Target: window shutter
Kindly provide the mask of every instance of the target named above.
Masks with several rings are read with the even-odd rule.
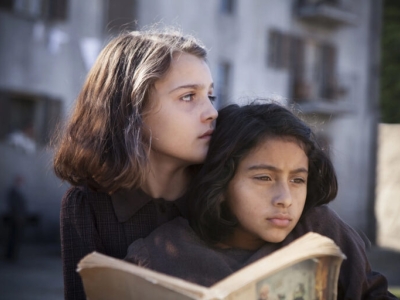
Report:
[[[296,101],[300,101],[306,98],[308,93],[305,80],[304,82],[305,70],[305,42],[303,38],[297,37],[292,37],[291,44],[291,68],[292,96]]]
[[[337,52],[335,47],[331,45],[327,44],[323,44],[321,47],[321,65],[322,85],[321,96],[326,99],[332,100],[337,97],[337,89],[336,72],[336,68]]]
[[[268,66],[272,67],[273,68],[279,68],[280,66],[281,49],[282,39],[282,35],[279,31],[275,30],[271,30],[269,31],[268,44]]]
[[[280,67],[283,68],[287,69],[290,67],[290,63],[291,57],[290,59],[291,53],[291,42],[292,38],[291,35],[287,34],[282,34],[282,38],[281,40],[282,46],[281,44]]]

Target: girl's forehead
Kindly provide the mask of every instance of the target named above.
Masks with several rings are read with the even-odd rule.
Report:
[[[308,159],[308,152],[304,143],[300,140],[294,137],[290,136],[269,136],[262,138],[239,159],[237,167],[241,166],[242,167],[249,163],[254,163],[255,160],[260,161],[270,160],[274,160],[281,157],[289,155],[288,159],[291,160],[291,156],[294,155]]]
[[[167,92],[180,87],[189,86],[206,86],[207,88],[213,84],[212,75],[208,65],[203,59],[191,54],[183,52],[185,53],[181,53],[171,60],[170,64],[167,70],[160,78],[156,80],[154,85],[157,90],[163,88],[168,90]]]
[[[301,149],[306,152],[305,150],[306,148],[304,142],[298,138],[288,135],[273,135],[269,134],[258,140],[257,144],[248,152],[255,151],[261,147],[265,146],[266,144],[270,144],[276,142],[284,142],[297,144]]]

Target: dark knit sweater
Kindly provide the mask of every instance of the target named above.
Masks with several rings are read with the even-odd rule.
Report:
[[[310,210],[283,242],[279,243],[267,243],[256,251],[251,251],[236,249],[214,249],[209,247],[197,237],[185,219],[178,218],[161,226],[144,239],[139,239],[130,245],[126,259],[139,265],[206,286],[210,286],[241,268],[255,261],[288,244],[297,238],[311,231],[327,236],[335,241],[348,258],[342,262],[338,285],[338,299],[397,299],[387,291],[387,280],[383,275],[372,271],[366,255],[364,242],[353,229],[339,218],[337,214],[326,206],[322,206]]]
[[[65,195],[62,202],[60,221],[61,225],[61,238],[65,300],[81,300],[86,299],[80,277],[76,270],[78,262],[86,255],[94,251],[118,258],[125,257],[128,246],[137,239],[145,237],[157,227],[185,213],[186,207],[181,198],[175,201],[166,201],[162,199],[154,199],[139,190],[121,191],[111,196],[105,193],[95,192],[86,187],[72,187]]]

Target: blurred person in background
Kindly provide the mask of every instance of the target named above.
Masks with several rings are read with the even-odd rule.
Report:
[[[5,256],[7,260],[12,261],[17,261],[19,253],[20,245],[22,241],[24,228],[27,218],[27,205],[25,197],[21,191],[21,187],[24,183],[24,179],[21,175],[16,175],[11,186],[7,192],[7,207],[6,222],[8,231],[7,236],[6,251]]]

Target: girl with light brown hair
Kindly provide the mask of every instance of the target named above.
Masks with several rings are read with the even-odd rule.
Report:
[[[206,49],[191,36],[185,36],[178,32],[167,31],[138,31],[126,33],[112,40],[102,51],[89,73],[59,142],[54,159],[55,174],[73,185],[66,193],[62,201],[61,216],[61,235],[64,278],[65,299],[85,299],[82,283],[75,269],[80,259],[94,250],[118,258],[123,258],[129,245],[136,239],[145,237],[158,226],[178,216],[185,216],[187,210],[183,196],[192,175],[205,158],[217,113],[213,105],[213,81],[206,59]]]

